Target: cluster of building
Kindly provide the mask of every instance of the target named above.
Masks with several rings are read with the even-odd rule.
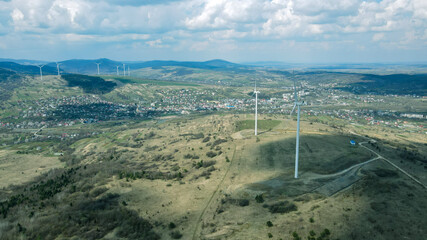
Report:
[[[174,89],[156,90],[154,101],[125,104],[106,101],[95,95],[73,96],[41,99],[36,101],[18,101],[19,114],[10,121],[0,121],[0,128],[25,128],[34,129],[43,127],[70,126],[80,123],[90,123],[110,120],[136,118],[149,118],[157,114],[188,114],[194,112],[225,110],[223,111],[248,112],[253,111],[255,103],[255,98],[250,96],[239,98],[223,98],[227,94],[220,89],[206,89],[190,88],[188,89]],[[355,123],[390,126],[399,128],[410,126],[403,120],[399,118],[407,118],[426,119],[426,115],[410,113],[399,113],[395,111],[377,111],[366,109],[356,109],[357,104],[385,102],[383,98],[372,96],[359,96],[346,93],[333,89],[324,89],[318,90],[306,85],[298,94],[301,97],[305,96],[307,106],[302,108],[302,113],[315,116],[322,115],[337,117]],[[294,97],[291,90],[287,93],[283,93],[281,97],[264,99],[258,98],[258,112],[264,114],[289,114],[292,108]],[[327,110],[329,106],[344,106],[353,105],[353,109],[345,109]],[[419,125],[415,128],[424,128]]]

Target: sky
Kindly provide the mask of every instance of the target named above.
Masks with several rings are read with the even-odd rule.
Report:
[[[427,62],[427,0],[247,0],[56,0],[0,0],[0,58],[29,59],[56,61],[71,59],[88,59],[107,58],[123,61],[165,60],[198,61],[221,59],[236,62],[276,61],[292,63],[376,63]]]

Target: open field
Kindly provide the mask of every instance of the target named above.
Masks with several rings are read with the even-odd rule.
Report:
[[[11,185],[19,185],[24,184],[33,180],[34,178],[55,168],[63,168],[64,165],[59,161],[57,157],[46,157],[40,154],[16,154],[16,151],[0,150],[0,188],[6,189],[5,188]]]

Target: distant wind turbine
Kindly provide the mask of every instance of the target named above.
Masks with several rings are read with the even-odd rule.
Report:
[[[128,64],[128,76],[130,76],[130,66]]]
[[[58,76],[60,76],[60,69],[59,66],[63,63],[60,63],[56,62],[57,68]]]
[[[255,126],[254,133],[256,137],[257,134],[257,108],[258,94],[261,92],[257,91],[256,86],[256,79],[255,81],[255,86],[254,90],[255,98]]]
[[[37,65],[40,69],[40,73],[41,81],[44,79],[41,77],[43,77],[42,70],[42,68],[46,65]]]
[[[117,70],[117,77],[119,74],[119,65],[116,66]]]
[[[100,74],[99,67],[99,65],[102,63],[95,63],[97,66],[97,74],[99,75]]]
[[[123,76],[127,75],[126,74],[126,70],[124,62],[123,64]]]
[[[295,165],[295,173],[294,178],[298,178],[298,169],[299,151],[299,141],[300,123],[300,106],[304,104],[304,102],[300,102],[298,101],[298,97],[295,79],[294,82],[294,97],[295,101],[294,106],[290,114],[292,114],[297,106],[297,122],[296,141],[296,146]]]

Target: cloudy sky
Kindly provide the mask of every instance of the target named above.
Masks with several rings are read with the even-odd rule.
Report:
[[[277,61],[297,63],[381,62],[427,62],[427,0],[248,0],[66,0],[0,0],[0,58],[22,58],[54,61],[75,58],[91,59],[104,57],[119,60],[206,60],[218,58],[236,62],[267,61]]]

